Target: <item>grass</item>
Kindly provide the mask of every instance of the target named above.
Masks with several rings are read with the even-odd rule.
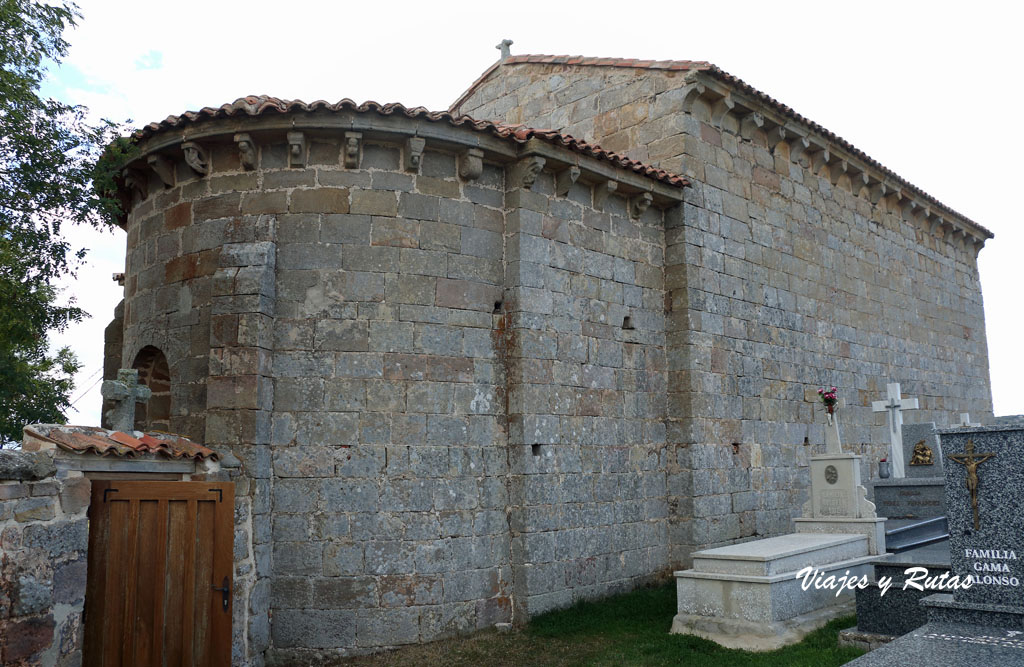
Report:
[[[537,616],[523,629],[505,634],[489,631],[349,660],[344,664],[398,667],[428,665],[434,666],[538,666],[663,666],[698,665],[702,667],[825,667],[842,665],[864,653],[857,649],[837,646],[837,632],[856,623],[853,617],[837,619],[806,637],[802,642],[771,652],[757,653],[724,648],[710,641],[687,635],[672,635],[668,632],[676,607],[675,586],[673,582],[662,586],[647,588],[595,602],[581,602],[568,609]]]

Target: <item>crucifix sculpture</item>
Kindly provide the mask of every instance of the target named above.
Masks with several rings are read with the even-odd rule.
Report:
[[[888,383],[887,388],[887,400],[871,402],[873,412],[889,411],[888,419],[890,428],[890,459],[893,478],[901,478],[905,477],[902,437],[902,410],[918,410],[918,400],[914,398],[901,398],[901,391],[899,383]]]
[[[106,415],[111,428],[117,431],[129,432],[134,430],[135,408],[137,402],[144,403],[150,399],[151,391],[147,386],[138,384],[138,371],[134,369],[119,369],[116,380],[110,380],[104,381],[101,387],[101,396],[112,401],[113,405]]]
[[[973,439],[968,439],[965,454],[951,454],[947,457],[965,466],[966,470],[966,485],[970,494],[974,521],[974,530],[979,530],[980,526],[978,500],[977,493],[979,482],[977,471],[978,465],[997,455],[993,453],[974,453]]]

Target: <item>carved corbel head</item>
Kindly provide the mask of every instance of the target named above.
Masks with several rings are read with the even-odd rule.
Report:
[[[181,147],[184,153],[184,158],[187,165],[194,171],[201,176],[209,175],[210,169],[209,159],[206,150],[196,142],[187,141],[182,143]]]
[[[651,193],[645,192],[631,198],[629,210],[631,218],[638,219],[643,215],[649,207],[653,201],[653,197]]]
[[[129,204],[133,203],[136,196],[140,202],[145,200],[148,195],[148,179],[145,173],[137,169],[125,169],[123,173],[123,177],[125,185],[129,192]]]
[[[469,181],[478,179],[482,175],[483,165],[483,150],[475,148],[468,149],[459,156],[459,176],[463,179]]]
[[[555,191],[557,196],[565,196],[568,192],[573,184],[577,181],[580,174],[580,169],[576,166],[572,166],[556,173],[556,184]]]
[[[150,155],[147,159],[147,164],[151,167],[161,180],[166,188],[174,187],[176,181],[174,164],[171,160],[161,155]]]
[[[358,168],[361,148],[362,133],[358,132],[345,132],[345,141],[343,153],[344,155],[344,167],[351,169]]]
[[[303,132],[292,131],[287,133],[289,165],[291,167],[304,167],[306,164],[306,139]]]
[[[536,179],[543,169],[546,161],[545,158],[538,156],[529,156],[519,161],[516,165],[516,176],[514,180],[521,187],[525,189],[530,189],[535,184]]]
[[[420,137],[411,137],[406,141],[405,152],[405,166],[406,170],[414,172],[419,172],[425,145],[425,139]]]
[[[249,171],[255,169],[257,162],[257,151],[256,146],[250,135],[246,133],[234,134],[234,140],[238,146],[240,162],[245,170]]]
[[[615,181],[610,180],[597,183],[593,187],[593,206],[595,210],[603,211],[608,198],[612,194],[616,192],[618,185]]]

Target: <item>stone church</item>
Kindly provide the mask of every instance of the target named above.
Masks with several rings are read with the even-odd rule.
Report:
[[[127,252],[123,302],[107,330],[107,376],[135,367],[154,395],[137,414],[137,428],[179,432],[221,454],[236,486],[234,650],[236,663],[297,663],[430,639],[502,623],[637,586],[683,567],[696,549],[787,532],[808,491],[807,458],[823,440],[816,388],[835,384],[843,401],[844,440],[874,463],[885,453],[884,416],[869,409],[893,380],[921,401],[915,421],[950,423],[955,413],[993,414],[977,254],[992,234],[881,165],[841,138],[709,63],[502,55],[445,113],[393,105],[288,101],[258,96],[169,118],[137,132],[138,155],[125,171]]]

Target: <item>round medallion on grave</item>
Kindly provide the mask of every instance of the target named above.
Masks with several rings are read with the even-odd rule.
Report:
[[[829,464],[824,471],[825,480],[830,484],[835,484],[838,479],[838,472],[835,466]]]

